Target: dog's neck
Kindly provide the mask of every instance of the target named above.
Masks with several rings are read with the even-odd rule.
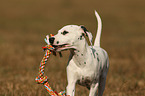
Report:
[[[69,51],[71,52],[71,57],[72,59],[78,67],[84,67],[87,63],[87,61],[88,57],[87,59],[88,52],[88,48],[89,46],[86,40],[85,39],[81,41],[81,44],[80,42],[77,46],[76,44],[76,49],[74,50]]]

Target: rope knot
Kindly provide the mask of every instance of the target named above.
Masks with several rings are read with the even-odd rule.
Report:
[[[48,77],[47,76],[43,77],[45,76],[39,77],[40,76],[36,77],[35,81],[39,84],[43,84],[47,82],[48,81]]]
[[[42,76],[44,75],[44,71],[45,65],[51,53],[51,50],[53,53],[54,48],[51,44],[50,46],[49,40],[49,36],[47,35],[45,39],[44,39],[47,44],[45,47],[41,47],[45,50],[46,50],[46,52],[41,61],[39,69],[39,74],[38,78],[37,76],[35,80],[38,84],[42,84],[46,87],[45,88],[51,96],[65,96],[65,91],[63,91],[59,93],[55,92],[57,91],[54,92],[50,86],[48,82],[48,77],[46,76]],[[51,37],[55,35],[50,34],[51,36]]]

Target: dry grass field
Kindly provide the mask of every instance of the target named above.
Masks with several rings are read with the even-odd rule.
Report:
[[[41,47],[45,45],[44,39],[46,35],[51,33],[56,34],[59,29],[65,25],[71,24],[84,25],[95,37],[97,27],[96,19],[94,13],[95,8],[101,16],[103,23],[103,29],[101,39],[101,46],[108,52],[110,60],[110,67],[107,78],[106,87],[104,94],[104,96],[145,96],[145,0],[104,0],[106,1],[98,0],[1,0],[0,3],[0,96],[49,96],[45,89],[43,85],[36,84],[35,79],[38,73],[39,64],[42,58],[44,53]],[[49,81],[54,90],[58,92],[64,90],[67,84],[66,75],[66,65],[69,53],[69,51],[62,52],[63,56],[64,57],[54,56],[52,54],[46,66],[46,74],[49,78]],[[89,91],[85,88],[78,85],[76,87],[76,96],[88,96]]]

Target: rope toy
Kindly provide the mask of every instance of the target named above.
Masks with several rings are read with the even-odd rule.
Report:
[[[40,63],[39,72],[38,78],[37,76],[35,80],[38,84],[42,84],[46,87],[45,88],[50,95],[53,96],[66,96],[65,93],[65,91],[64,91],[57,93],[57,92],[52,90],[52,88],[51,88],[49,83],[48,82],[48,77],[46,76],[44,76],[44,71],[45,65],[47,61],[50,56],[51,52],[53,52],[54,48],[51,44],[50,46],[49,40],[49,36],[47,35],[45,39],[44,39],[47,44],[45,47],[41,47],[45,50],[46,50],[46,52],[42,59]],[[52,38],[54,35],[50,34]]]

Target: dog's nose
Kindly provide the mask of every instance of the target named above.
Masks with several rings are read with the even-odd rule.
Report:
[[[50,44],[52,45],[55,39],[54,37],[50,37],[49,40]]]

